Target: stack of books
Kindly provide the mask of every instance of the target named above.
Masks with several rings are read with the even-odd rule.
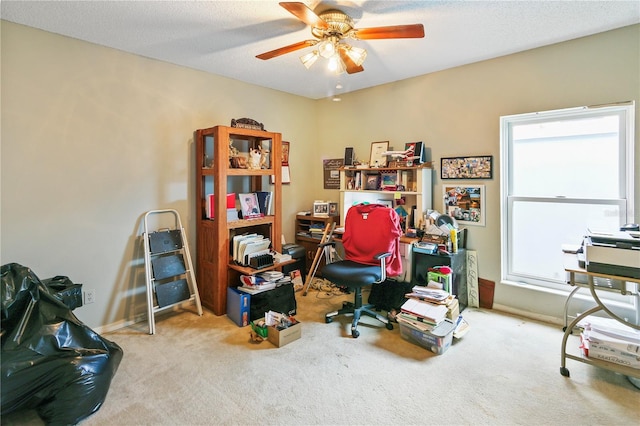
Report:
[[[430,331],[443,322],[447,316],[448,309],[446,301],[452,299],[451,295],[443,290],[431,289],[426,287],[414,286],[411,293],[404,295],[407,299],[401,307],[401,311],[396,318],[398,322],[407,324],[423,331]]]
[[[320,239],[324,233],[325,225],[320,223],[316,223],[318,224],[314,224],[310,225],[309,230],[309,234],[311,238],[318,238]]]

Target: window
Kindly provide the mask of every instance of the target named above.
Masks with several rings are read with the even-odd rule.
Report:
[[[566,290],[561,244],[580,245],[587,229],[598,230],[617,230],[623,224],[633,221],[633,193],[634,171],[633,159],[635,106],[632,102],[610,106],[574,108],[501,117],[501,186],[502,280]]]

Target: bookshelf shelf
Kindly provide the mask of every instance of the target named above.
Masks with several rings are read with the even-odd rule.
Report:
[[[282,228],[281,214],[282,192],[281,154],[282,144],[280,133],[223,126],[215,126],[210,128],[196,130],[194,134],[196,162],[196,222],[197,250],[196,261],[197,281],[202,304],[218,315],[226,314],[227,287],[238,285],[240,275],[253,274],[283,266],[285,262],[259,270],[234,264],[232,260],[232,249],[230,243],[235,235],[255,232],[269,238],[273,249],[280,252]],[[228,195],[254,192],[267,191],[271,192],[273,214],[250,219],[228,220],[226,212]],[[245,163],[248,163],[248,153],[253,149],[262,149],[266,154],[260,168],[233,168],[234,160],[244,155]],[[213,194],[213,218],[207,217],[207,203],[210,194]],[[236,195],[235,200],[237,210],[241,206]]]

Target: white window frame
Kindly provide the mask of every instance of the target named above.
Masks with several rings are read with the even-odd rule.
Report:
[[[620,210],[620,224],[633,222],[635,168],[634,170],[635,103],[631,101],[622,103],[600,106],[590,106],[549,111],[504,116],[500,118],[501,144],[500,162],[501,166],[501,275],[502,283],[533,286],[540,289],[567,290],[566,282],[562,279],[554,280],[544,280],[513,271],[512,236],[512,209],[515,202],[535,201],[540,202],[606,204],[617,205]],[[620,154],[624,156],[625,169],[621,170],[624,175],[620,181],[620,199],[615,200],[587,199],[569,199],[525,197],[512,196],[511,185],[511,155],[512,149],[511,130],[513,125],[582,117],[589,115],[609,115],[613,113],[619,114],[622,119],[620,133],[624,132],[625,147]],[[558,271],[560,276],[564,277],[564,271]]]

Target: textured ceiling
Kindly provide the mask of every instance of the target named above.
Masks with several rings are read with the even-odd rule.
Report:
[[[354,18],[357,28],[422,23],[425,28],[425,38],[357,41],[351,43],[369,50],[363,72],[336,76],[329,73],[320,60],[308,71],[298,57],[312,49],[308,48],[265,61],[254,58],[258,54],[311,38],[309,28],[273,1],[1,1],[0,10],[2,19],[175,64],[310,98],[317,99],[429,73],[626,26],[640,22],[640,1],[371,1],[304,1],[316,13],[336,7]],[[336,89],[338,81],[343,88]]]

